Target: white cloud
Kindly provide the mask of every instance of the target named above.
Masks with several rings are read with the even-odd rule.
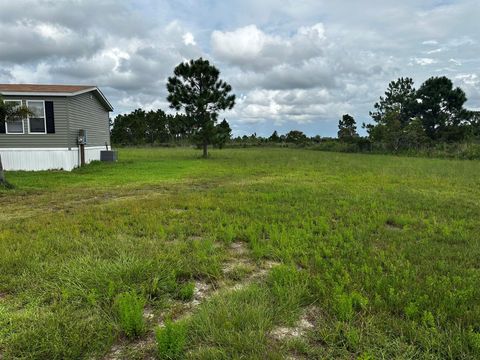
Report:
[[[454,65],[461,66],[462,64],[462,62],[458,60],[452,58],[448,60],[450,61],[449,62],[453,63]]]
[[[444,48],[439,48],[431,50],[424,52],[429,55],[432,54],[439,53],[445,50]]]
[[[39,33],[42,37],[46,38],[50,38],[56,41],[62,41],[67,37],[72,35],[72,31],[69,29],[61,26],[43,23],[41,23],[34,26],[33,30]]]
[[[418,65],[423,66],[431,65],[437,63],[437,60],[430,58],[418,58],[416,57],[411,59],[414,63]]]
[[[476,74],[460,74],[455,77],[455,78],[459,80],[465,84],[466,85],[477,87],[480,87],[480,77]]]
[[[193,34],[190,32],[188,32],[184,34],[182,38],[185,45],[196,45],[195,39]]]
[[[10,74],[13,79],[17,82],[22,83],[49,83],[49,65],[45,63],[39,63],[38,65],[31,67],[27,67],[19,65],[14,65],[10,70]]]
[[[230,64],[244,69],[261,70],[271,69],[272,67],[283,64],[286,62],[300,62],[317,57],[322,54],[326,44],[325,28],[323,24],[319,23],[309,27],[300,27],[293,35],[289,36],[270,35],[259,29],[255,25],[251,25],[226,32],[216,31],[212,32],[211,41],[214,55],[220,59]]]
[[[27,63],[37,63],[44,60],[56,58],[57,59],[74,59],[78,57],[91,55],[103,48],[104,43],[101,37],[96,34],[91,32],[81,33],[76,32],[62,26],[40,22],[33,20],[22,20],[12,24],[4,23],[0,23],[0,47],[2,50],[0,53],[0,62],[7,62],[12,64]]]
[[[326,39],[325,32],[325,28],[323,24],[322,23],[318,23],[310,27],[302,27],[298,30],[298,34],[300,35],[309,37],[314,39],[319,39],[324,40]]]
[[[230,32],[213,31],[212,36],[212,44],[214,52],[220,57],[235,64],[238,63],[247,62],[260,55],[264,47],[267,42],[272,44],[280,42],[276,39],[265,34],[254,25],[250,25]]]

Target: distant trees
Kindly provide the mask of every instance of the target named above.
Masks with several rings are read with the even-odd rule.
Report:
[[[374,111],[370,112],[370,115],[377,124],[381,125],[385,125],[386,117],[393,112],[397,113],[397,118],[401,125],[402,126],[408,123],[410,119],[415,116],[416,100],[416,91],[414,87],[414,81],[410,78],[404,78],[402,77],[395,81],[390,82],[385,93],[385,97],[380,96],[380,98],[378,102],[374,104]]]
[[[223,121],[216,125],[216,129],[213,144],[216,147],[222,149],[229,140],[231,139],[232,131],[228,122],[224,119]]]
[[[124,115],[119,115],[114,119],[113,126],[111,133],[111,141],[117,144],[131,144],[136,145],[146,143],[146,127],[145,111],[141,109],[135,109],[132,113]]]
[[[465,93],[459,88],[454,88],[451,80],[443,76],[441,77],[432,77],[424,82],[419,89],[415,90],[412,78],[403,78],[390,82],[384,97],[380,97],[379,101],[374,106],[374,110],[370,114],[375,123],[364,125],[372,142],[385,144],[389,149],[396,151],[402,148],[417,148],[428,143],[432,143],[442,141],[446,142],[466,140],[470,136],[475,133],[475,128],[474,114],[463,107],[467,99]]]
[[[425,131],[428,137],[433,140],[454,141],[460,141],[464,139],[468,128],[471,115],[463,106],[467,100],[465,93],[459,88],[453,88],[453,84],[451,80],[444,76],[430,78],[424,82],[417,92],[418,103],[417,114],[421,120]]]
[[[471,130],[471,136],[480,138],[480,111],[472,111],[471,114],[470,121],[471,127],[470,132]]]
[[[312,137],[307,136],[306,134],[299,130],[293,130],[281,135],[276,130],[268,137],[263,137],[254,133],[249,136],[248,135],[238,136],[230,140],[230,145],[235,146],[241,145],[242,146],[288,146],[292,145],[305,146],[317,144],[328,138],[322,138],[319,134]]]
[[[186,115],[180,114],[173,115],[167,114],[162,110],[151,111],[147,112],[141,109],[137,109],[130,113],[118,115],[112,123],[111,139],[114,144],[125,145],[143,145],[147,144],[152,145],[171,143],[189,143],[197,141],[192,130],[192,119]],[[225,119],[215,126],[212,142],[216,147],[221,148],[231,139],[231,127]]]
[[[272,133],[272,134],[268,139],[268,141],[276,143],[280,141],[280,138],[276,130]]]
[[[286,134],[285,139],[286,142],[291,143],[300,144],[306,142],[308,138],[307,137],[302,131],[296,130],[292,130]]]
[[[191,135],[191,121],[187,116],[179,114],[174,115],[170,115],[161,110],[147,112],[141,109],[137,109],[130,113],[119,115],[115,118],[112,125],[111,136],[112,142],[116,144],[133,145],[151,144],[152,145],[160,143],[175,142],[181,140],[189,139]]]
[[[338,126],[339,130],[337,134],[339,140],[346,142],[351,142],[359,136],[357,132],[356,124],[355,120],[351,115],[347,114],[344,114],[339,122]]]
[[[235,95],[229,93],[233,90],[230,85],[219,79],[220,73],[218,69],[209,63],[209,61],[200,58],[186,63],[181,63],[175,68],[173,77],[168,78],[167,87],[169,94],[167,98],[172,108],[178,111],[184,110],[188,118],[192,120],[191,126],[191,130],[196,139],[203,148],[203,156],[208,157],[208,144],[214,143],[217,130],[215,124],[218,118],[218,112],[222,110],[232,109],[235,104]]]

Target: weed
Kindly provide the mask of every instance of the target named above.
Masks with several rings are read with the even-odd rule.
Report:
[[[470,347],[471,347],[475,354],[480,356],[480,333],[476,332],[471,329],[469,329],[468,334],[468,339]]]
[[[361,337],[359,331],[353,327],[351,327],[345,330],[345,337],[347,341],[348,346],[352,351],[356,351],[356,350],[359,345],[361,341]]]
[[[145,329],[145,325],[143,316],[144,300],[135,293],[133,292],[125,292],[118,295],[115,301],[115,306],[117,311],[120,324],[122,330],[125,335],[130,338],[137,337],[143,334]]]
[[[186,301],[190,301],[192,300],[194,296],[195,284],[194,282],[189,282],[185,284],[182,284],[179,288],[177,293],[177,297],[179,300]]]
[[[359,360],[373,360],[376,358],[373,356],[368,352],[364,352],[356,359]]]
[[[347,321],[352,319],[354,315],[353,298],[349,294],[343,293],[337,293],[334,298],[334,309],[337,316],[340,320]]]
[[[405,308],[404,311],[407,318],[412,319],[416,319],[419,313],[419,311],[418,307],[414,302],[410,302]]]
[[[368,299],[358,292],[354,291],[351,294],[353,308],[357,310],[357,311],[364,310],[366,309],[369,302]]]
[[[187,333],[185,325],[182,323],[174,323],[169,320],[167,320],[164,327],[160,328],[157,328],[156,333],[157,351],[159,359],[173,360],[182,359],[185,349],[187,338]]]
[[[430,328],[434,328],[435,326],[435,319],[433,315],[430,311],[424,311],[422,317],[422,321],[423,325]]]

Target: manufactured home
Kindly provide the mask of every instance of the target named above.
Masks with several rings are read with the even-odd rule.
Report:
[[[109,113],[114,109],[97,86],[11,84],[0,84],[0,95],[4,101],[29,107],[30,113],[26,118],[13,121],[0,120],[0,154],[5,170],[42,170],[61,169],[69,171],[85,163],[100,159],[100,151],[104,150],[110,146]]]

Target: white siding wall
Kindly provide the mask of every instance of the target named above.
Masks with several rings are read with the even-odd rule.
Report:
[[[29,171],[52,170],[63,170],[70,171],[80,165],[80,155],[78,147],[70,150],[66,148],[55,148],[45,149],[41,148],[35,149],[22,148],[16,149],[0,149],[0,155],[2,159],[2,163],[5,170],[10,171],[22,170]],[[100,151],[105,149],[104,145],[96,147],[85,147],[85,159],[86,163],[96,160],[100,160]]]

